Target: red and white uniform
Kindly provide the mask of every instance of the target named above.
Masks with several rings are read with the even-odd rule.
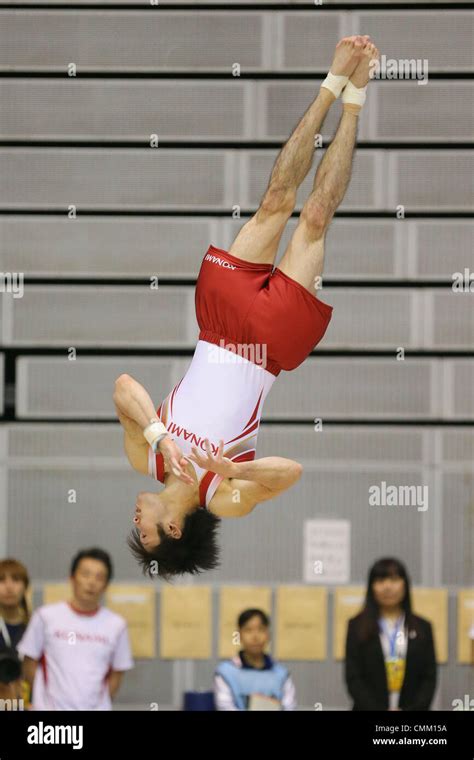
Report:
[[[125,618],[101,606],[93,612],[81,612],[65,601],[40,607],[34,612],[18,647],[19,653],[39,661],[34,680],[32,710],[111,710],[112,706],[106,678],[111,670],[124,671],[133,668],[134,663],[131,654]]]
[[[263,404],[273,382],[282,370],[291,371],[301,364],[323,337],[331,319],[333,309],[271,263],[262,264],[241,259],[211,244],[202,261],[195,292],[196,315],[200,330],[199,339],[191,365],[183,378],[160,405],[158,415],[185,455],[191,453],[192,445],[205,451],[203,440],[208,438],[215,453],[220,439],[224,439],[224,455],[236,462],[255,459],[257,436]],[[198,476],[201,506],[208,506],[222,478],[193,464]],[[155,455],[150,446],[148,470],[153,477],[164,482],[164,462],[161,454]]]
[[[224,439],[224,455],[237,463],[255,459],[257,435],[264,401],[275,379],[274,375],[262,367],[232,352],[213,344],[199,340],[191,364],[185,375],[165,399],[158,410],[158,415],[185,456],[191,454],[193,445],[205,453],[204,439],[209,438],[212,450],[216,453],[220,439]],[[219,475],[204,470],[192,461],[199,482],[200,504],[207,507],[222,479]],[[158,480],[164,482],[164,464],[162,453],[155,454],[149,446],[149,474]]]

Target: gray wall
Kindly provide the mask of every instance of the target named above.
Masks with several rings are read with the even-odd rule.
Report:
[[[472,208],[472,153],[460,145],[471,138],[473,81],[459,77],[472,68],[472,16],[466,11],[330,10],[151,11],[114,8],[104,13],[90,10],[15,11],[14,3],[0,14],[0,69],[25,74],[22,78],[0,80],[0,209],[0,271],[23,272],[28,279],[22,299],[4,292],[0,314],[1,367],[0,401],[7,414],[0,429],[0,553],[16,556],[29,566],[39,604],[43,582],[65,580],[72,554],[80,547],[97,543],[112,553],[118,581],[142,582],[125,544],[136,492],[153,485],[130,471],[121,450],[121,430],[113,423],[112,386],[119,373],[129,372],[146,384],[157,403],[184,373],[197,335],[192,282],[210,242],[227,249],[263,194],[277,150],[265,142],[283,143],[316,93],[339,36],[369,32],[387,58],[428,59],[430,74],[449,74],[421,86],[414,82],[373,81],[361,122],[352,183],[341,208],[353,216],[335,219],[328,236],[323,299],[334,306],[334,316],[321,348],[296,373],[280,375],[268,399],[264,419],[281,423],[261,426],[258,456],[278,453],[303,461],[305,476],[290,493],[260,507],[247,519],[222,523],[222,568],[203,577],[214,589],[214,634],[221,583],[301,584],[303,521],[320,516],[351,520],[351,584],[364,583],[369,564],[379,556],[393,553],[407,563],[414,584],[449,588],[449,662],[441,667],[435,707],[451,709],[452,700],[472,691],[467,667],[456,664],[456,590],[472,584],[474,516],[474,379],[472,294],[452,292],[452,274],[474,268],[473,221],[452,216]],[[212,661],[141,661],[124,682],[116,707],[179,706],[184,688],[209,688],[217,655],[215,635]],[[350,705],[331,647],[324,663],[290,663],[300,706],[345,709]],[[429,510],[368,506],[367,490],[382,480],[399,485],[428,485]],[[112,73],[165,73],[168,78],[107,78]],[[323,125],[325,147],[337,124],[338,106]],[[78,66],[78,77],[47,78],[73,62]],[[313,170],[299,189],[297,209],[301,208],[312,185]],[[187,79],[180,75],[211,71],[229,78]],[[394,218],[397,205],[427,217]],[[297,221],[292,219],[280,244],[281,256]],[[152,134],[174,146],[146,147]],[[330,588],[328,634],[331,643],[333,594]],[[146,281],[158,275],[160,290],[151,292]],[[77,489],[77,505],[67,504],[67,491]],[[70,221],[64,209],[76,205],[79,217]],[[154,348],[171,348],[172,356],[153,356]],[[388,218],[363,217],[364,212],[390,212]],[[70,346],[78,348],[77,361],[66,360]],[[395,360],[399,346],[409,352],[403,362]],[[323,418],[323,432],[314,431],[313,419]],[[231,77],[236,62],[247,76]],[[102,284],[73,281],[90,277],[102,279]],[[160,211],[160,216],[125,215],[140,212]],[[237,204],[243,217],[231,218]],[[97,75],[81,80],[81,70]]]

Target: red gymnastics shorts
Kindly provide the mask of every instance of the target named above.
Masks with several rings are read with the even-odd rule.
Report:
[[[276,375],[282,370],[291,371],[301,364],[321,340],[331,319],[333,308],[314,296],[304,287],[271,264],[261,264],[240,259],[223,250],[210,245],[201,265],[195,292],[196,315],[200,330],[199,339],[233,350]],[[259,355],[265,357],[265,363],[254,358],[236,346],[264,346]]]

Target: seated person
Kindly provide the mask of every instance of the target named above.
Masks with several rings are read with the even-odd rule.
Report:
[[[241,648],[238,654],[230,660],[221,662],[217,668],[214,680],[214,696],[217,710],[279,709],[288,710],[296,710],[295,688],[288,671],[284,666],[276,662],[264,652],[270,640],[269,631],[270,622],[268,616],[260,609],[248,609],[240,614],[238,621]]]

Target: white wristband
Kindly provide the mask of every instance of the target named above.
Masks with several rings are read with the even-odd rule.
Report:
[[[168,432],[164,424],[160,421],[153,421],[144,429],[143,434],[145,438],[152,447],[157,438]]]
[[[366,95],[367,85],[362,88],[357,88],[349,81],[344,89],[342,96],[342,102],[346,104],[351,104],[358,105],[362,107],[364,104],[366,99]]]
[[[347,76],[339,75],[335,75],[329,72],[321,85],[321,87],[328,89],[333,93],[337,99],[341,93],[346,85],[349,79]]]

